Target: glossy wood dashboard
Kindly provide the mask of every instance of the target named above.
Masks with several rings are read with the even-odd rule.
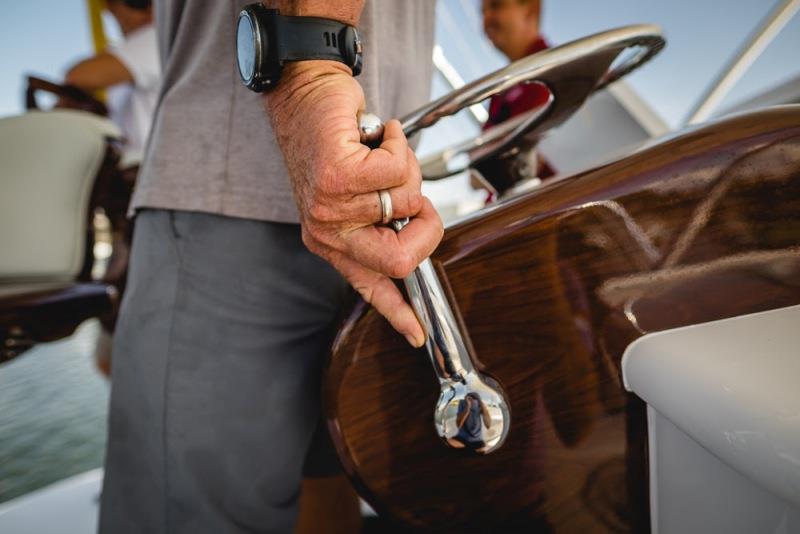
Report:
[[[346,470],[360,492],[382,514],[395,519],[405,529],[465,532],[648,532],[650,528],[645,404],[621,386],[621,354],[632,341],[647,333],[800,303],[800,106],[785,106],[722,120],[663,139],[624,158],[577,175],[557,179],[542,188],[483,211],[450,228],[432,260],[473,345],[480,370],[500,381],[511,400],[512,425],[504,447],[487,457],[472,456],[444,447],[433,430],[432,412],[439,390],[426,352],[411,349],[374,310],[358,302],[335,341],[325,384],[328,424]]]

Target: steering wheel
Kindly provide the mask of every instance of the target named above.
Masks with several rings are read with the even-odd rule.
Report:
[[[25,94],[26,110],[36,110],[40,109],[36,96],[39,91],[51,93],[59,97],[59,107],[82,110],[101,116],[108,116],[108,110],[105,104],[90,94],[74,86],[57,84],[34,76],[28,76],[27,81],[27,86]]]
[[[455,145],[435,155],[425,158],[421,163],[424,178],[430,180],[440,179],[463,171],[518,145],[523,135],[526,139],[537,138],[544,132],[561,124],[577,111],[589,96],[637,68],[657,54],[665,45],[660,28],[654,25],[632,25],[599,33],[525,57],[466,85],[430,103],[401,119],[405,134],[409,136],[436,123],[443,118],[521,83],[542,83],[550,92],[550,98],[544,105],[494,127],[472,140]],[[629,48],[634,53],[624,54]]]

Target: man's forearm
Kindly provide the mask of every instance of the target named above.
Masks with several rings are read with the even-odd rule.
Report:
[[[344,63],[332,60],[288,61],[282,70],[280,82],[263,97],[279,147],[282,151],[298,208],[303,241],[309,250],[325,259],[415,347],[424,345],[425,333],[413,311],[390,277],[401,279],[409,275],[420,261],[432,253],[444,233],[441,221],[429,200],[422,196],[420,167],[397,120],[386,123],[380,148],[372,150],[360,142],[357,114],[366,107],[363,90]],[[357,25],[365,0],[264,0],[268,7],[277,8],[285,15],[313,16],[333,19],[349,25]],[[380,224],[383,218],[380,190],[390,194],[395,218],[410,218],[412,222],[399,233]]]
[[[277,8],[283,15],[300,16],[309,16],[333,19],[352,26],[356,26],[359,21],[360,15],[364,5],[364,0],[265,0],[264,3],[267,7]]]

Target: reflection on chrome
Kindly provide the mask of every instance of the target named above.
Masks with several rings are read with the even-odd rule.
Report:
[[[555,97],[550,93],[547,100],[542,106],[504,122],[479,135],[475,138],[459,143],[440,152],[423,158],[420,162],[422,173],[425,180],[438,180],[449,177],[464,171],[481,161],[496,154],[512,145],[524,135],[529,133],[545,117],[550,113]]]
[[[383,137],[384,127],[382,120],[375,114],[367,112],[359,112],[357,118],[361,142],[368,146],[373,146],[380,143]]]

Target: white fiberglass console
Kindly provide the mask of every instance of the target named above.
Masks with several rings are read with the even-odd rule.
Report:
[[[653,533],[800,533],[800,305],[786,308],[645,335],[630,345],[623,356],[622,367],[626,387],[648,403],[651,507]]]

